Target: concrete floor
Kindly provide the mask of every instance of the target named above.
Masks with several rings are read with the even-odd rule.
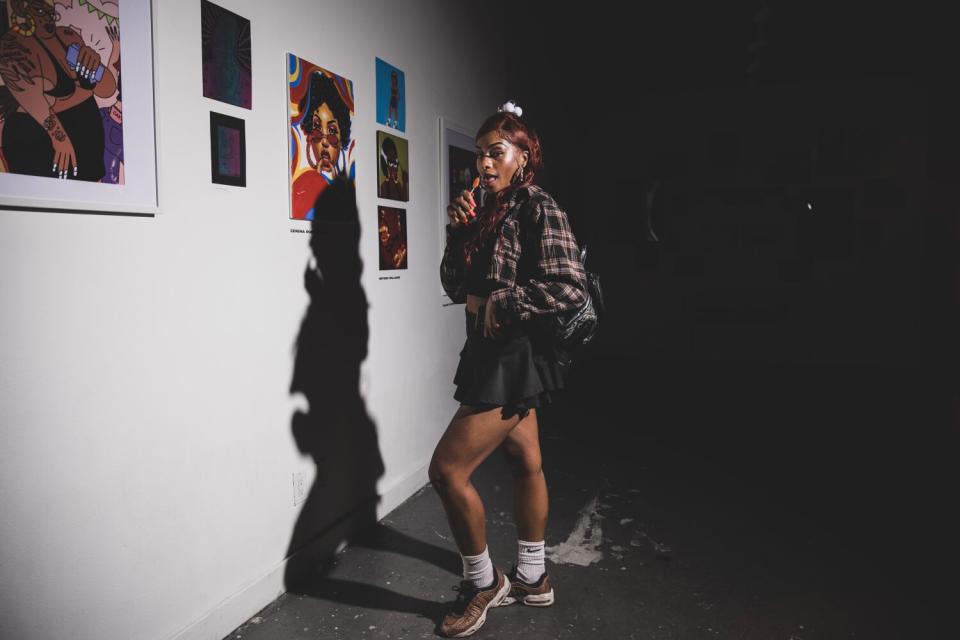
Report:
[[[770,425],[769,413],[785,401],[774,392],[784,380],[770,382],[769,399],[733,416],[729,406],[714,402],[729,391],[711,375],[716,394],[671,394],[670,373],[646,380],[644,406],[627,386],[609,386],[586,370],[576,390],[541,414],[541,439],[552,506],[547,536],[548,570],[555,582],[557,604],[542,610],[515,605],[493,610],[477,637],[689,639],[808,640],[955,637],[941,616],[942,588],[935,580],[951,565],[942,545],[951,545],[922,525],[883,481],[861,503],[850,500],[860,492],[853,478],[879,476],[879,464],[854,467],[833,460],[855,444],[838,437],[829,455],[814,447],[756,438],[756,425]],[[227,637],[248,640],[310,638],[432,638],[455,593],[461,565],[436,493],[427,485],[338,555],[330,569],[302,589],[285,594]],[[516,553],[509,474],[501,458],[493,456],[478,470],[474,481],[486,504],[489,544],[494,562],[507,570]],[[756,371],[746,374],[755,388],[771,378],[771,371]],[[823,423],[809,433],[815,438],[837,426]],[[863,419],[892,414],[890,405]],[[874,512],[874,504],[888,504],[891,513]],[[686,390],[710,387],[686,380]],[[911,491],[895,478],[886,483]],[[900,467],[910,455],[901,449]]]

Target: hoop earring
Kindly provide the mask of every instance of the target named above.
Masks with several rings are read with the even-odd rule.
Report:
[[[523,182],[524,176],[524,171],[523,166],[520,166],[513,176],[512,183],[517,184]]]
[[[313,145],[308,142],[306,152],[307,150],[307,161],[310,166],[315,170],[316,170],[318,166],[318,162],[316,160],[313,155]]]
[[[11,30],[20,35],[26,37],[32,36],[36,31],[36,21],[32,16],[28,15],[24,16],[19,14],[14,14],[14,20],[10,27]],[[22,26],[27,23],[30,26]]]

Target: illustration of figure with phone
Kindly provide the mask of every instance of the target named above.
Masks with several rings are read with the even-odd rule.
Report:
[[[117,91],[117,80],[113,70],[120,54],[119,37],[110,40],[112,45],[106,64],[99,52],[85,44],[83,35],[72,28],[58,25],[60,17],[51,0],[10,0],[10,28],[0,39],[0,117],[3,121],[2,150],[6,168],[11,173],[99,182],[104,177],[104,130],[96,98],[109,100]]]

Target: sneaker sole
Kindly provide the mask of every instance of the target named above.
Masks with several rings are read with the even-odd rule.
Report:
[[[527,606],[540,607],[544,607],[551,606],[554,602],[554,593],[552,589],[547,593],[543,594],[534,594],[528,595],[519,600],[509,595],[505,597],[499,606],[507,606],[519,602]]]
[[[485,622],[487,612],[490,608],[499,606],[508,595],[511,587],[511,584],[508,578],[504,575],[504,585],[497,593],[484,610],[476,622],[469,628],[457,634],[450,636],[457,638],[469,636],[473,634],[481,628]]]

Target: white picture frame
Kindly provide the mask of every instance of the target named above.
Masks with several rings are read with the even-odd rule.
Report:
[[[153,50],[154,36],[153,2],[149,0],[119,0],[119,19],[123,69],[122,78],[124,184],[112,184],[65,180],[4,172],[0,172],[0,209],[32,210],[62,212],[155,215],[159,212],[156,121],[154,85],[155,70]]]
[[[439,250],[439,257],[442,258],[446,243],[446,226],[449,221],[446,212],[446,207],[451,202],[450,183],[450,155],[449,151],[451,146],[464,150],[472,155],[476,153],[476,148],[474,136],[475,132],[447,118],[439,117],[440,158],[439,169]],[[440,286],[441,295],[444,300],[449,300],[449,298]]]

